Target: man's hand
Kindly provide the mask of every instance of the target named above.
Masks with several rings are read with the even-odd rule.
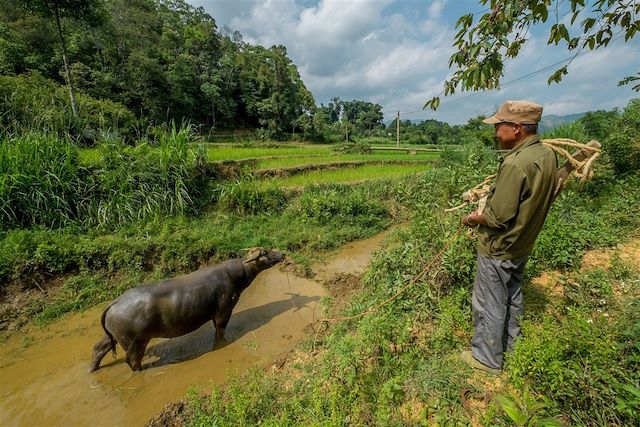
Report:
[[[468,227],[474,227],[481,224],[486,226],[486,222],[484,216],[474,211],[474,212],[462,218],[462,224]]]
[[[471,215],[463,216],[462,219],[462,224],[468,227],[475,227],[476,225],[472,220],[473,214],[469,214]]]

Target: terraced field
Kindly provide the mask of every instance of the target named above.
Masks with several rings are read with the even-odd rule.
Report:
[[[248,174],[261,181],[261,187],[265,188],[273,186],[286,187],[300,187],[317,184],[328,183],[361,182],[367,180],[387,179],[424,171],[440,155],[435,152],[416,152],[412,154],[402,151],[371,152],[366,154],[354,153],[347,154],[335,153],[331,145],[285,145],[270,147],[258,147],[242,145],[219,145],[207,144],[206,149],[206,160],[212,164],[222,164],[223,173],[217,175],[227,179]],[[81,163],[85,165],[98,165],[102,159],[100,149],[82,149],[80,156]]]
[[[284,177],[279,177],[261,181],[261,187],[297,188],[309,186],[309,185],[339,183],[354,183],[372,180],[378,180],[394,178],[416,173],[424,172],[429,166],[422,163],[415,163],[411,164],[369,164],[346,167],[327,168],[323,168],[315,170],[306,170],[300,173]]]
[[[392,178],[423,171],[437,158],[438,153],[428,153],[410,154],[403,152],[393,152],[358,154],[360,153],[342,154],[333,152],[330,146],[303,146],[299,147],[271,148],[256,149],[252,148],[221,148],[207,149],[208,161],[217,158],[224,162],[234,161],[244,165],[243,172],[252,174],[262,182],[261,187],[265,188],[274,186],[283,188],[296,187],[325,183],[339,183]]]

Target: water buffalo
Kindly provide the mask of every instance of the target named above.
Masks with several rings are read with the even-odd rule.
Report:
[[[106,335],[94,347],[92,361],[88,372],[97,370],[102,359],[110,350],[115,354],[115,346],[118,342],[126,352],[125,360],[132,370],[137,371],[141,369],[141,362],[147,345],[151,338],[162,337],[169,338],[184,335],[197,329],[209,320],[213,321],[216,331],[216,342],[224,338],[224,331],[242,291],[248,287],[259,272],[269,268],[281,261],[284,256],[281,252],[259,248],[252,248],[243,259],[231,259],[217,265],[205,267],[189,274],[155,283],[145,284],[128,290],[106,307],[101,318],[101,323]]]

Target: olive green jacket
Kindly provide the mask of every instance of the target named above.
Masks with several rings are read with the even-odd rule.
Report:
[[[496,179],[491,188],[484,211],[487,225],[478,227],[478,252],[485,256],[504,260],[517,258],[529,254],[542,227],[552,202],[558,166],[554,151],[541,143],[538,134],[528,137],[499,160],[500,164]]]

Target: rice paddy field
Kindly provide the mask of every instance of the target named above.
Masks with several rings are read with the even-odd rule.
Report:
[[[367,164],[367,165],[352,167],[344,167],[326,170],[320,169],[319,170],[307,171],[287,177],[279,178],[273,178],[267,181],[262,181],[261,187],[297,188],[304,187],[311,185],[322,184],[354,183],[372,180],[378,180],[394,178],[417,173],[423,172],[429,167],[424,164]]]
[[[323,156],[298,156],[258,159],[256,165],[257,170],[295,167],[304,164],[314,163],[315,164],[327,164],[339,162],[358,162],[362,161],[369,162],[390,162],[405,161],[409,162],[424,161],[429,161],[437,159],[438,153],[428,152],[430,153],[421,153],[413,155],[402,152],[396,152],[392,153],[386,152],[384,153],[360,154],[327,155]]]
[[[214,164],[221,163],[237,163],[243,165],[242,174],[253,174],[262,182],[260,187],[301,187],[309,185],[356,182],[371,180],[394,178],[423,171],[440,156],[437,152],[417,151],[409,152],[409,149],[401,151],[388,151],[364,153],[335,153],[331,145],[291,145],[272,147],[254,147],[241,144],[232,145],[228,144],[223,145],[205,144],[206,162]],[[103,155],[100,148],[80,149],[79,161],[83,166],[99,165]]]

